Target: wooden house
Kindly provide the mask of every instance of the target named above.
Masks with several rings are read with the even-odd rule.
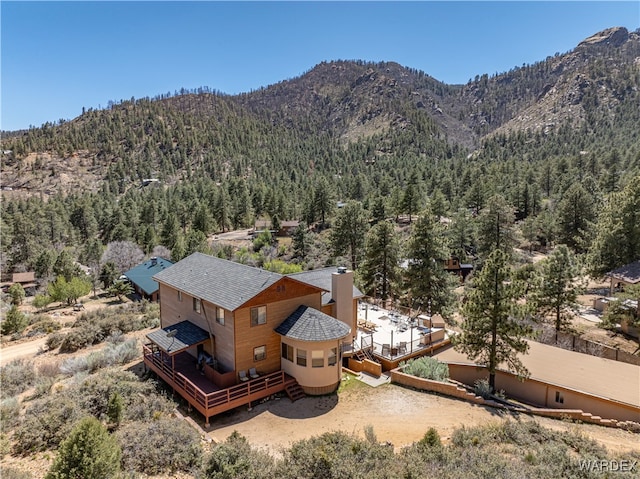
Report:
[[[149,343],[144,346],[144,362],[205,416],[207,425],[211,416],[285,390],[293,400],[303,393],[313,395],[333,392],[340,383],[342,351],[351,345],[356,333],[357,299],[363,295],[353,286],[353,273],[345,268],[334,268],[288,275],[282,275],[199,253],[195,253],[152,277],[159,283],[161,328],[147,335]]]

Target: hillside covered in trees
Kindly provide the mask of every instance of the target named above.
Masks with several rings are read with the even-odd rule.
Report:
[[[2,272],[36,269],[46,275],[52,267],[44,267],[65,249],[84,264],[99,264],[104,246],[113,241],[131,241],[148,253],[158,244],[170,249],[174,259],[204,248],[209,234],[253,225],[256,218],[302,220],[320,232],[336,218],[338,203],[361,202],[366,219],[412,217],[429,205],[436,216],[450,217],[459,230],[488,205],[488,199],[499,194],[514,210],[523,238],[535,247],[565,242],[577,253],[591,253],[591,244],[612,244],[596,240],[596,228],[605,221],[598,213],[611,210],[611,195],[627,195],[632,206],[640,167],[640,33],[614,27],[584,40],[574,50],[496,75],[479,75],[464,85],[445,85],[423,72],[391,63],[336,61],[321,63],[300,77],[237,96],[224,95],[207,88],[111,103],[106,110],[88,110],[72,121],[46,124],[26,131],[4,133],[2,140]],[[471,231],[461,231],[451,247],[459,256],[473,253],[479,246]],[[602,263],[611,256],[598,251],[591,256],[601,258],[593,271],[602,272],[616,265]],[[625,253],[615,255],[616,263],[638,254],[632,244]],[[160,180],[147,185],[145,179]]]

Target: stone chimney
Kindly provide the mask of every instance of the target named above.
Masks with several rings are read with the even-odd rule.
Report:
[[[331,295],[333,302],[333,309],[334,317],[348,325],[351,329],[351,335],[355,337],[357,333],[356,316],[355,318],[353,303],[353,272],[344,267],[338,267],[337,272],[332,273]]]

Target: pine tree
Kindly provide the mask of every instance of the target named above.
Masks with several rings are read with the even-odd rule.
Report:
[[[510,257],[513,253],[513,249],[516,243],[516,236],[514,226],[514,222],[515,218],[514,209],[501,195],[495,195],[487,200],[488,205],[480,214],[477,219],[477,246],[478,254],[482,259],[487,257],[490,253],[497,249],[503,251]]]
[[[445,238],[444,227],[431,212],[428,207],[414,224],[408,243],[407,250],[408,267],[405,273],[405,284],[411,305],[424,310],[429,308],[432,313],[438,313],[446,317],[450,315],[454,300],[453,290],[457,280],[444,269],[444,262],[449,258],[450,254]]]
[[[385,302],[392,293],[392,289],[399,282],[399,258],[400,252],[399,241],[393,225],[387,221],[381,221],[372,227],[366,235],[364,253],[364,260],[360,267],[360,275],[366,294],[374,296],[377,294]]]
[[[305,260],[310,250],[311,245],[310,240],[308,228],[306,222],[300,221],[292,236],[292,243],[293,253],[294,257]]]
[[[578,183],[573,183],[565,193],[558,205],[556,215],[557,219],[556,223],[558,227],[558,242],[567,245],[574,251],[580,253],[587,251],[589,241],[591,237],[591,230],[596,219],[595,202],[593,196],[589,193]]]
[[[558,245],[550,255],[538,264],[539,273],[532,296],[533,304],[538,314],[543,317],[552,313],[554,317],[554,323],[556,331],[564,330],[570,323],[571,315],[566,313],[566,308],[575,308],[578,295],[583,288],[580,284],[576,283],[576,279],[581,272],[575,256],[566,245]]]
[[[594,242],[588,256],[588,264],[590,273],[595,276],[599,276],[619,267],[640,259],[640,176],[635,176],[622,191],[611,194],[600,214]]]
[[[368,225],[367,217],[361,203],[353,201],[349,201],[338,213],[331,231],[331,242],[335,257],[345,254],[349,256],[352,270],[356,270],[364,245],[364,240]]]
[[[522,298],[523,286],[519,281],[514,281],[508,264],[509,256],[504,251],[496,250],[488,256],[483,268],[474,280],[474,287],[461,310],[463,318],[462,333],[454,338],[455,348],[479,364],[487,367],[489,374],[489,383],[491,390],[495,390],[495,377],[498,366],[503,365],[521,376],[526,376],[528,372],[517,355],[527,353],[529,346],[525,339],[531,332],[531,328],[525,325],[519,319],[526,313],[518,301]]]

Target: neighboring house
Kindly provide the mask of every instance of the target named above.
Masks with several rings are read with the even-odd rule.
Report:
[[[459,276],[461,282],[464,282],[466,278],[473,270],[473,265],[471,264],[460,263],[459,259],[456,257],[452,257],[444,262],[444,269]]]
[[[333,268],[289,275],[282,275],[199,253],[195,253],[152,277],[159,283],[161,315],[161,329],[146,335],[152,343],[145,345],[145,363],[204,415],[207,422],[214,415],[285,390],[293,398],[289,388],[298,388],[310,395],[326,394],[334,391],[340,383],[342,351],[352,344],[357,332],[357,299],[363,295],[353,286],[353,273],[345,268]],[[196,361],[201,361],[202,375],[194,374]]]
[[[141,297],[155,302],[159,300],[159,285],[153,278],[154,275],[173,265],[173,262],[162,258],[152,257],[147,261],[129,270],[123,274],[130,282],[134,288],[134,292],[140,295]]]
[[[625,285],[631,285],[640,284],[640,259],[634,262],[620,267],[606,274],[606,275],[610,280],[610,294],[612,295],[615,289],[623,289]]]
[[[35,272],[25,272],[23,273],[14,273],[12,276],[12,284],[21,284],[23,288],[28,295],[33,294],[38,285],[35,276]]]
[[[280,222],[280,228],[276,231],[270,228],[272,227],[271,221],[267,220],[256,220],[254,226],[254,236],[256,236],[261,232],[268,229],[272,232],[272,234],[278,237],[284,237],[291,236],[299,226],[299,221],[295,220],[286,220]]]

